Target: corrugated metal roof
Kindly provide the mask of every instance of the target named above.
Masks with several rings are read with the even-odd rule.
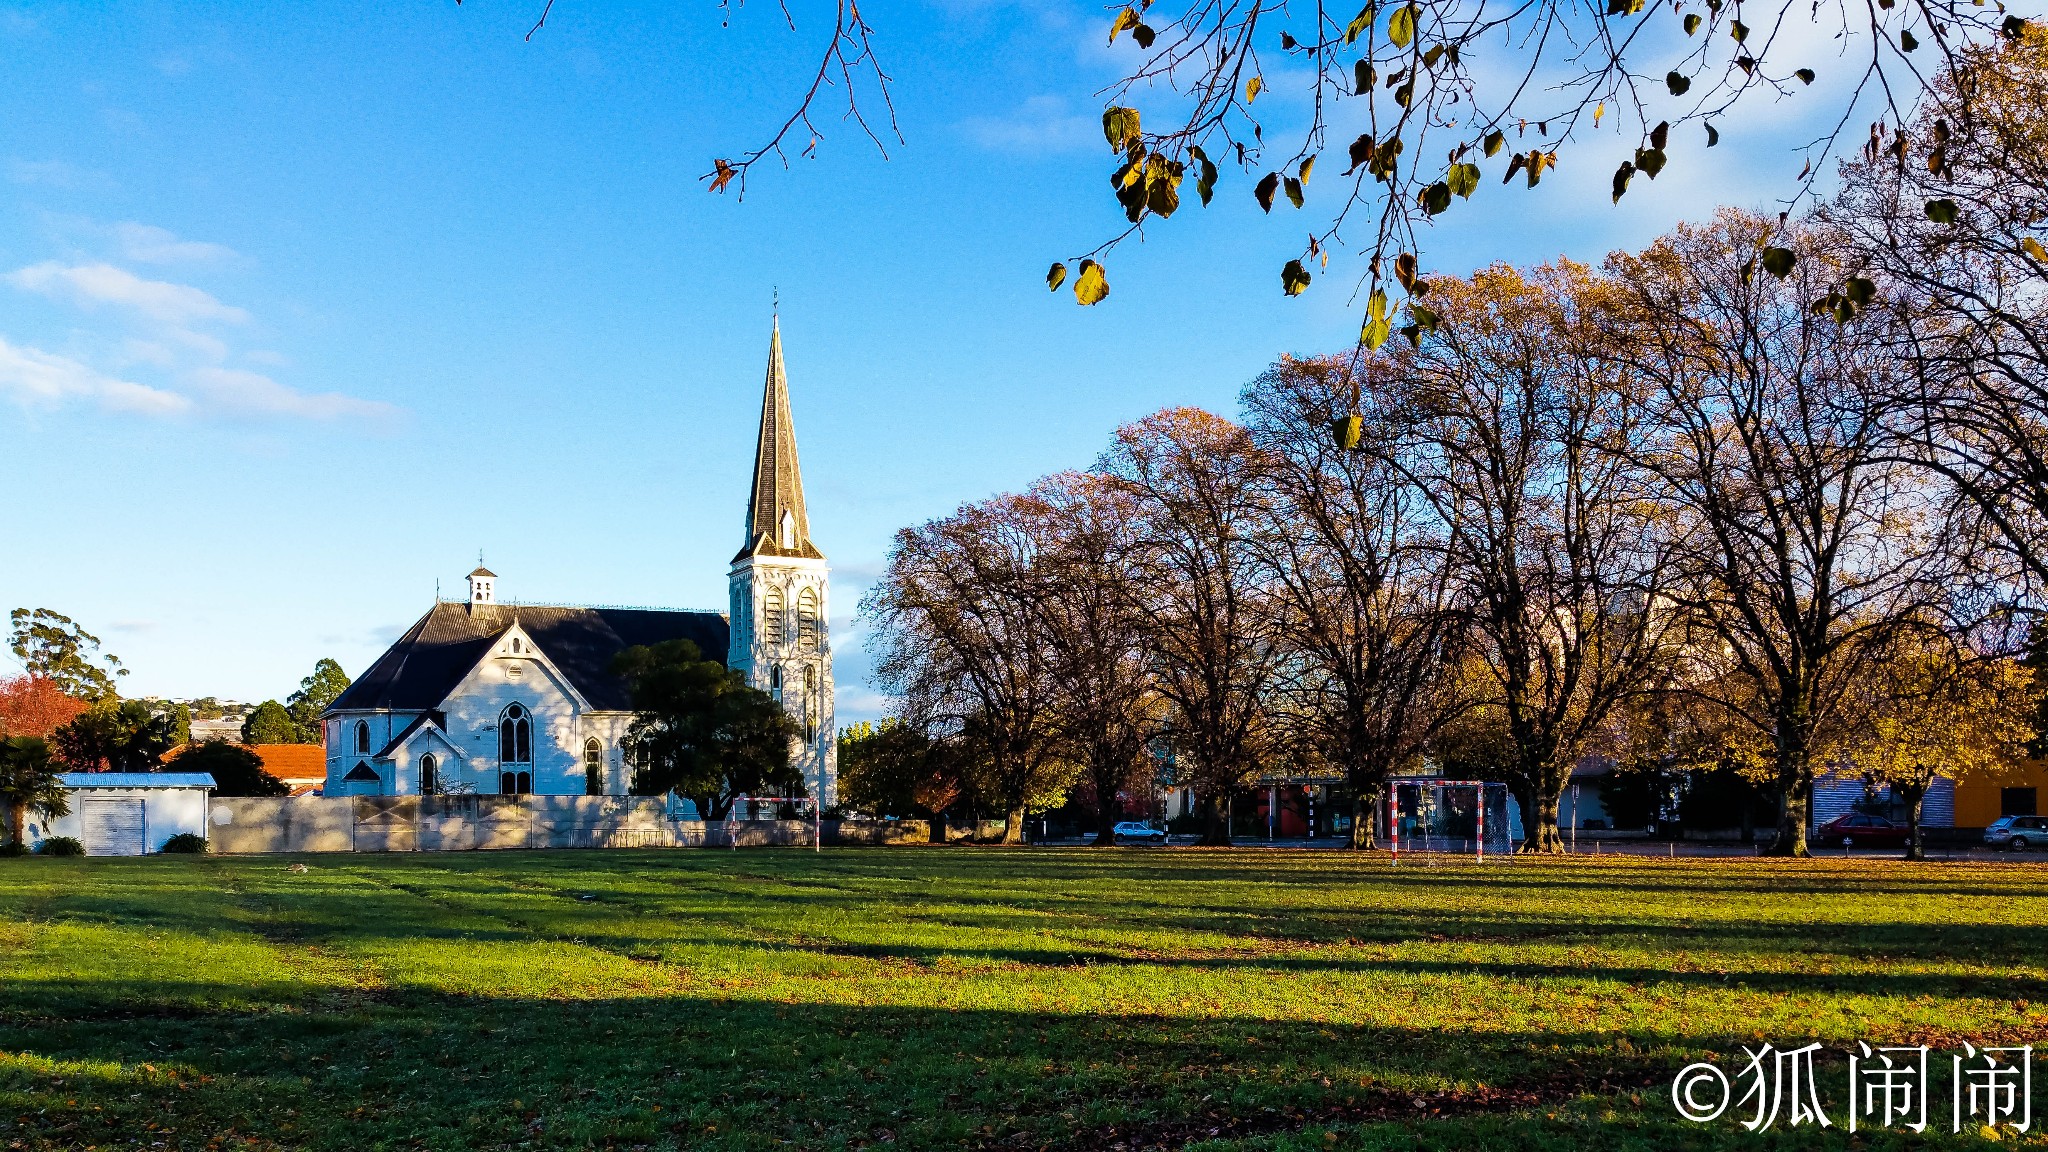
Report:
[[[92,772],[88,773],[62,773],[57,777],[66,788],[217,788],[216,782],[209,773]]]

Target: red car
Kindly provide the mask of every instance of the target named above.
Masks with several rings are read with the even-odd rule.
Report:
[[[1837,818],[1823,825],[1816,831],[1814,839],[1821,844],[1831,846],[1843,846],[1846,840],[1852,847],[1905,847],[1909,838],[1908,826],[1879,816],[1852,813]]]

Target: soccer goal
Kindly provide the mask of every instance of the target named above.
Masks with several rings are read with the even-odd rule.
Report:
[[[1507,854],[1512,848],[1507,786],[1492,782],[1427,779],[1402,779],[1392,782],[1385,803],[1385,817],[1389,843],[1397,857],[1401,851],[1470,854],[1481,857],[1488,853]]]

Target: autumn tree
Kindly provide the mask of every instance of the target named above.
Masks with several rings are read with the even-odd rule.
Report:
[[[975,748],[967,764],[978,793],[1005,814],[1004,843],[1022,843],[1025,812],[1057,803],[1075,771],[1054,740],[1055,697],[1039,606],[1039,539],[1030,528],[1032,510],[1022,497],[1008,496],[962,507],[954,515],[898,532],[884,576],[863,598],[862,613],[876,626],[872,642],[879,658],[877,677],[891,694],[902,700],[905,720],[941,738],[958,738]]]
[[[1832,66],[1818,118],[1826,124],[1782,189],[1794,201],[1826,167],[1840,133],[1861,113],[1901,123],[1930,83],[1973,48],[2028,33],[2028,22],[2000,6],[1940,0],[1860,5],[1842,2],[1670,5],[1639,0],[1365,0],[1356,8],[1194,0],[1142,0],[1111,9],[1098,31],[1123,62],[1120,77],[1101,92],[1110,192],[1124,221],[1095,245],[1052,264],[1048,286],[1070,285],[1082,305],[1108,297],[1107,254],[1133,236],[1155,237],[1186,204],[1246,193],[1266,212],[1305,212],[1304,241],[1279,268],[1278,289],[1298,295],[1347,247],[1360,256],[1352,282],[1366,303],[1362,340],[1373,351],[1385,338],[1389,290],[1398,285],[1424,304],[1416,279],[1394,272],[1399,261],[1415,262],[1430,223],[1447,212],[1513,213],[1496,184],[1535,188],[1558,164],[1583,164],[1610,133],[1625,155],[1605,188],[1614,201],[1688,162],[1673,136],[1684,131],[1710,148],[1744,127],[1744,110],[1799,97]],[[818,101],[841,103],[837,119],[881,149],[901,139],[875,30],[852,0],[838,0],[811,56],[794,72],[802,81],[752,149],[716,157],[701,178],[710,191],[744,190],[756,166],[816,155],[830,123]],[[1828,37],[1849,46],[1816,58]]]
[[[1659,609],[1671,534],[1669,518],[1636,458],[1651,433],[1644,378],[1610,354],[1611,307],[1606,287],[1585,267],[1564,262],[1525,274],[1499,265],[1439,286],[1429,296],[1440,320],[1433,333],[1400,350],[1386,374],[1391,395],[1378,406],[1408,443],[1397,458],[1441,525],[1464,634],[1485,675],[1476,703],[1496,707],[1513,753],[1497,770],[1521,806],[1525,852],[1559,852],[1558,801],[1575,768],[1619,706],[1656,685],[1666,668],[1671,620]]]
[[[1433,507],[1393,455],[1405,449],[1389,432],[1401,419],[1385,407],[1395,396],[1369,378],[1372,362],[1341,356],[1309,360],[1285,358],[1247,387],[1241,401],[1263,468],[1260,480],[1272,512],[1255,540],[1276,596],[1286,604],[1279,635],[1287,656],[1279,688],[1282,720],[1297,740],[1314,745],[1309,755],[1341,768],[1352,798],[1351,846],[1374,847],[1374,816],[1390,776],[1416,763],[1437,734],[1461,709],[1459,682],[1451,667],[1455,629],[1445,535]]]
[[[1095,798],[1096,846],[1114,845],[1120,793],[1152,789],[1150,743],[1160,730],[1161,710],[1144,653],[1144,620],[1126,566],[1139,509],[1132,491],[1095,474],[1064,472],[1039,480],[1027,496],[1032,523],[1041,536],[1038,588],[1034,598],[1049,659],[1048,671],[1055,693],[1053,730],[1066,758],[1081,766]]]
[[[842,730],[838,744],[840,796],[843,804],[858,811],[888,816],[924,815],[930,822],[930,843],[945,843],[946,813],[963,797],[964,785],[960,749],[892,716],[875,725],[864,721]]]
[[[1677,687],[1709,698],[1767,742],[1781,807],[1775,853],[1804,856],[1815,763],[1838,747],[1853,716],[1855,684],[1873,673],[1900,626],[1942,591],[1939,504],[1923,474],[1902,459],[1890,428],[1897,362],[1859,337],[1857,327],[1811,305],[1847,276],[1837,237],[1726,210],[1711,225],[1682,227],[1638,255],[1616,255],[1608,266],[1626,303],[1614,346],[1659,392],[1660,443],[1641,457],[1656,471],[1682,524],[1669,594],[1691,633]]]
[[[1861,716],[1843,745],[1850,763],[1873,782],[1884,784],[1905,803],[1909,830],[1908,859],[1925,859],[1921,820],[1924,798],[1938,775],[1955,780],[2002,773],[2026,756],[2042,694],[2031,670],[2016,660],[1973,652],[1966,636],[1932,626],[1902,631],[1891,651],[1854,685]]]
[[[11,628],[10,650],[23,664],[29,676],[50,681],[64,694],[91,702],[116,697],[118,677],[128,674],[118,658],[100,652],[100,639],[86,631],[70,618],[52,610],[16,608],[10,614]]]
[[[90,705],[87,701],[67,694],[50,678],[34,675],[0,677],[0,737],[27,736],[46,738]]]
[[[1867,309],[1844,297],[1844,313],[1857,312],[1856,324],[1904,363],[1895,378],[1902,402],[1893,412],[1904,448],[1939,475],[1994,531],[1985,541],[2038,587],[2048,581],[2048,410],[2048,141],[2048,36],[2036,28],[2014,42],[1962,52],[1955,72],[1942,76],[1912,120],[1884,133],[1874,129],[1862,154],[1844,168],[1843,188],[1821,215],[1828,226],[1848,240],[1861,267],[1853,284]]]
[[[1119,429],[1096,469],[1126,490],[1135,504],[1126,585],[1144,622],[1143,640],[1157,691],[1167,706],[1166,731],[1181,778],[1193,787],[1203,818],[1202,844],[1229,845],[1232,793],[1274,760],[1275,747],[1271,711],[1283,657],[1275,612],[1281,607],[1264,580],[1258,541],[1271,510],[1259,481],[1259,451],[1243,427],[1198,408],[1168,408]]]

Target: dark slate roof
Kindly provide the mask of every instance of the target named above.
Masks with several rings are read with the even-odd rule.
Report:
[[[728,647],[728,622],[722,613],[706,611],[506,605],[438,602],[332,704],[332,711],[379,709],[428,710],[438,708],[458,683],[516,621],[595,709],[624,711],[631,707],[626,685],[608,671],[613,658],[625,648],[682,639],[694,641],[706,657],[724,663]]]

